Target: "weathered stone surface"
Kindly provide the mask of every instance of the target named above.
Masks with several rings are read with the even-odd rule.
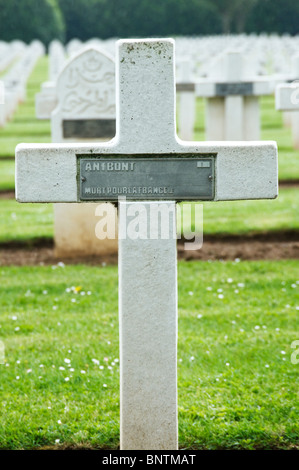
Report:
[[[161,228],[157,228],[158,240],[140,240],[122,239],[122,231],[127,229],[131,219],[128,215],[140,210],[140,203],[120,203],[119,210],[119,309],[120,331],[121,426],[121,450],[177,450],[177,286],[176,235],[175,215],[169,225],[168,240],[161,239]],[[141,210],[149,226],[152,222],[150,218],[150,206],[156,203],[143,202]],[[158,203],[167,210],[175,214],[175,203],[163,202]]]
[[[217,153],[215,172],[216,176],[215,185],[215,200],[262,199],[276,198],[278,191],[277,148],[275,142],[254,142],[242,143],[238,142],[198,143],[186,144],[174,140],[170,146],[164,141],[155,144],[151,141],[145,144],[146,152],[158,155],[171,152],[184,153]],[[49,146],[45,145],[22,144],[17,147],[16,182],[16,197],[19,202],[79,202],[76,177],[77,171],[76,155],[111,154],[129,152],[134,153],[134,145],[117,145],[116,140],[112,142],[92,147],[88,144],[72,145]]]

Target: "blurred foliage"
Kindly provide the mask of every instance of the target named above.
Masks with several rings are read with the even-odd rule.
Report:
[[[48,44],[54,37],[63,41],[65,38],[65,26],[63,16],[60,8],[56,0],[0,0],[0,40],[9,41],[17,39],[22,40],[28,44],[32,40],[37,39],[41,40],[44,44]]]
[[[58,0],[65,19],[66,27],[66,36],[68,40],[77,37],[83,40],[93,37],[107,38],[112,37],[135,37],[179,35],[205,35],[250,32],[288,33],[293,34],[299,33],[299,3],[291,0],[151,0]]]
[[[58,0],[65,18],[67,39],[78,37],[83,40],[93,37],[107,38],[112,37],[135,37],[181,35],[216,34],[221,32],[221,20],[214,5],[207,1],[189,0],[124,0],[75,0]]]
[[[276,33],[281,34],[288,33],[294,35],[299,34],[299,2],[292,0],[258,0],[248,16],[245,28],[245,32],[270,33],[276,32]]]
[[[47,44],[53,39],[68,40],[75,38],[87,40],[93,37],[105,38],[118,37],[150,37],[188,35],[210,35],[219,34],[263,32],[268,33],[286,33],[295,34],[299,33],[299,3],[291,0],[133,0],[0,0],[0,40],[6,40],[21,39],[28,43],[33,39],[39,39]]]

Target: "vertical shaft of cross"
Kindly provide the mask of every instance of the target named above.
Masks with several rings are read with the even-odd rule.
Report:
[[[134,147],[134,153],[142,153],[150,151],[158,152],[162,142],[169,142],[170,148],[176,140],[175,97],[174,41],[167,39],[150,40],[136,41],[123,40],[119,41],[116,75],[117,91],[117,137],[122,146]],[[135,94],[138,89],[138,95]]]
[[[141,205],[136,202],[119,202],[119,299],[121,375],[120,380],[121,424],[121,449],[157,450],[177,449],[177,279],[175,203],[161,202],[161,208],[172,211],[172,220],[162,238],[162,228],[157,219],[154,223],[151,217],[151,210],[157,206],[157,202],[147,202]],[[117,121],[118,125],[116,140],[124,151],[145,154],[149,152],[157,154],[169,146],[169,151],[176,149],[175,112],[174,41],[162,39],[161,40],[119,41],[117,67],[116,71],[118,87],[117,92]],[[148,229],[154,228],[156,239],[152,239],[151,233],[146,233],[146,239],[131,239],[130,234],[123,238],[130,226],[127,215],[139,207]],[[163,224],[166,219],[162,213]]]
[[[119,202],[119,307],[120,329],[120,442],[121,450],[177,450],[177,271],[175,202],[158,202],[134,203]],[[132,217],[137,214],[146,222],[148,239],[130,239],[130,227]],[[153,218],[153,206],[160,206],[162,213],[161,222],[159,225],[159,217]],[[168,212],[170,215],[170,224],[163,227]],[[150,239],[150,229],[157,239]]]

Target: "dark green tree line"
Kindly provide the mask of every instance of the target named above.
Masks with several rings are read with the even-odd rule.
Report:
[[[0,0],[0,40],[10,41],[16,39],[20,39],[27,43],[34,39],[38,39],[47,44],[53,37],[61,40],[65,40],[65,25],[63,16],[59,5],[56,0]]]
[[[248,16],[246,23],[244,28],[245,32],[268,33],[276,33],[281,34],[288,33],[292,35],[299,34],[299,2],[296,0],[258,0]]]
[[[89,0],[60,0],[60,5],[66,21],[67,31],[67,38],[78,37],[85,39],[92,37],[108,38],[113,37],[134,37],[180,35],[216,34],[221,32],[221,21],[216,9],[210,2],[201,0]]]
[[[299,2],[292,0],[0,0],[0,40],[21,39],[27,42],[33,39],[40,39],[47,45],[52,39],[69,40],[75,37],[84,40],[94,37],[104,38],[117,37],[121,38],[134,37],[159,37],[186,35],[203,35],[226,34],[246,32],[286,33],[299,34]]]

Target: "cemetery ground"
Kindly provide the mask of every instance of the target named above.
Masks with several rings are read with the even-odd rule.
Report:
[[[229,203],[204,203],[204,247],[209,244],[210,248],[201,262],[181,260],[178,265],[179,311],[178,343],[179,445],[181,449],[298,449],[298,364],[292,363],[292,343],[298,339],[299,279],[298,274],[299,240],[298,214],[299,206],[299,152],[292,150],[290,129],[282,126],[282,114],[275,109],[273,96],[262,98],[262,139],[278,140],[280,193],[276,201],[244,201]],[[51,204],[18,204],[14,199],[14,150],[19,142],[50,142],[50,122],[35,120],[34,97],[48,76],[47,58],[41,58],[29,81],[26,102],[20,106],[12,121],[0,133],[0,204],[1,210],[0,233],[0,280],[1,300],[0,339],[5,343],[5,364],[0,365],[1,380],[0,389],[1,402],[0,449],[63,448],[119,448],[119,391],[117,269],[116,262],[81,260],[81,264],[54,261],[52,255],[53,223],[53,209]],[[204,140],[204,102],[198,99],[195,140]],[[196,253],[179,251],[179,258],[194,258]]]
[[[178,392],[179,412],[179,448],[200,449],[245,449],[298,448],[298,365],[291,363],[291,344],[295,339],[298,311],[298,263],[294,261],[266,262],[214,262],[179,262]],[[1,366],[1,413],[0,436],[1,448],[35,448],[41,446],[74,446],[117,449],[119,437],[119,391],[117,269],[113,266],[92,267],[83,265],[65,266],[61,263],[51,267],[2,267],[0,273],[2,307],[1,318],[1,336],[6,348],[6,364]]]

